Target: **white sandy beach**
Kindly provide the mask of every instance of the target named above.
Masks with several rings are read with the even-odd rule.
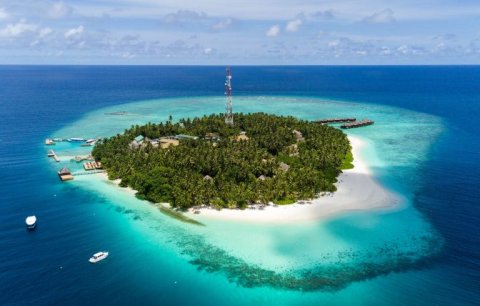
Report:
[[[289,205],[267,206],[262,210],[258,209],[247,209],[243,210],[235,209],[227,209],[217,210],[209,208],[204,208],[200,210],[200,214],[194,214],[192,210],[186,213],[191,218],[205,220],[211,219],[232,220],[246,222],[275,223],[287,223],[305,220],[310,220],[323,219],[345,213],[356,211],[379,210],[391,210],[399,208],[401,204],[401,200],[400,196],[393,193],[382,186],[375,180],[368,166],[362,158],[361,151],[368,144],[359,138],[348,136],[352,146],[352,151],[354,158],[354,169],[346,170],[338,177],[337,190],[335,193],[326,195],[310,201],[306,204],[301,204],[297,203]]]
[[[338,177],[337,191],[309,201],[304,201],[304,204],[296,203],[289,205],[268,205],[262,210],[257,208],[237,209],[226,209],[218,210],[211,208],[200,208],[200,214],[194,214],[192,208],[184,214],[190,218],[208,222],[209,219],[226,220],[261,223],[291,223],[301,221],[324,219],[355,211],[384,210],[392,210],[400,208],[402,201],[400,196],[388,190],[376,181],[366,162],[362,158],[361,152],[368,144],[360,138],[349,136],[354,158],[354,169],[346,170]],[[101,173],[97,175],[107,181],[118,186],[120,180],[109,181],[106,173]],[[120,189],[127,195],[135,196],[136,191],[129,187]]]

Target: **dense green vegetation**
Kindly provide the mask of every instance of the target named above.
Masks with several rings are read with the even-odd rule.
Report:
[[[157,124],[149,123],[143,126],[133,126],[122,134],[101,141],[97,144],[92,153],[95,158],[101,161],[111,179],[121,178],[121,186],[129,186],[138,191],[137,196],[153,202],[168,202],[173,206],[183,209],[203,204],[217,207],[244,208],[249,204],[274,202],[280,204],[288,204],[300,199],[309,199],[324,191],[335,191],[334,183],[342,168],[351,161],[350,144],[345,134],[340,130],[324,125],[320,125],[290,117],[284,117],[260,113],[252,114],[235,114],[235,126],[226,126],[222,115],[213,115],[192,119],[183,119],[174,124],[170,121]],[[151,144],[148,140],[178,134],[185,134],[200,137],[196,140],[191,139],[181,140],[179,145],[162,149]],[[131,147],[132,140],[139,135],[146,137],[145,141],[138,147]],[[236,138],[243,131],[247,133],[249,140],[240,140]],[[210,133],[215,133],[214,140],[204,137]]]

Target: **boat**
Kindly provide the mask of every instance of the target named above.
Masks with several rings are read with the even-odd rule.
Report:
[[[110,252],[102,251],[94,254],[89,260],[90,263],[96,263],[108,257],[109,253]]]
[[[45,145],[55,145],[56,143],[51,139],[46,139],[45,141]]]
[[[54,157],[56,155],[54,151],[53,150],[49,150],[47,154],[48,157]]]
[[[85,141],[86,143],[91,144],[89,143],[93,143],[97,140],[93,139],[89,139]]]
[[[32,230],[36,227],[36,223],[37,219],[35,215],[31,215],[33,216],[28,216],[25,221],[27,228],[27,229]]]

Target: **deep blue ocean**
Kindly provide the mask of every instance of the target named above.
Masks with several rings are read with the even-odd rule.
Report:
[[[139,234],[112,205],[98,205],[109,200],[70,184],[62,184],[51,170],[45,155],[44,139],[90,112],[98,109],[136,101],[177,97],[222,96],[225,74],[224,66],[0,66],[0,305],[130,305],[151,305],[302,304],[388,305],[480,305],[480,66],[353,66],[331,67],[307,66],[231,67],[234,74],[233,92],[235,96],[275,96],[316,97],[361,103],[386,105],[438,116],[446,128],[428,151],[428,158],[420,167],[413,204],[444,239],[444,245],[440,253],[408,271],[397,271],[360,282],[371,282],[372,292],[353,291],[346,295],[341,292],[330,292],[317,299],[314,293],[291,292],[266,288],[243,288],[220,273],[201,271],[167,247]],[[84,264],[91,253],[106,245],[119,256],[98,268]],[[24,224],[25,216],[34,213],[39,217],[38,229],[27,233]],[[152,254],[158,254],[158,259],[150,261]],[[365,300],[355,294],[370,295]],[[173,283],[171,276],[179,277]]]

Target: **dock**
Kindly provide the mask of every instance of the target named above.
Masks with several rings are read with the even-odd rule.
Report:
[[[106,173],[106,171],[104,170],[93,170],[91,171],[87,171],[89,172],[83,171],[79,171],[72,173],[72,176],[90,175],[95,174],[102,173]]]
[[[56,162],[60,162],[60,160],[56,154],[53,150],[49,150],[49,153],[48,151],[47,156],[53,158]]]
[[[364,119],[364,120],[347,123],[346,123],[342,125],[341,126],[342,129],[348,129],[362,127],[375,124],[374,123],[374,121],[368,119]]]
[[[342,123],[355,122],[356,120],[357,119],[352,117],[350,118],[334,118],[322,119],[314,121],[316,123],[320,124],[337,123]]]

